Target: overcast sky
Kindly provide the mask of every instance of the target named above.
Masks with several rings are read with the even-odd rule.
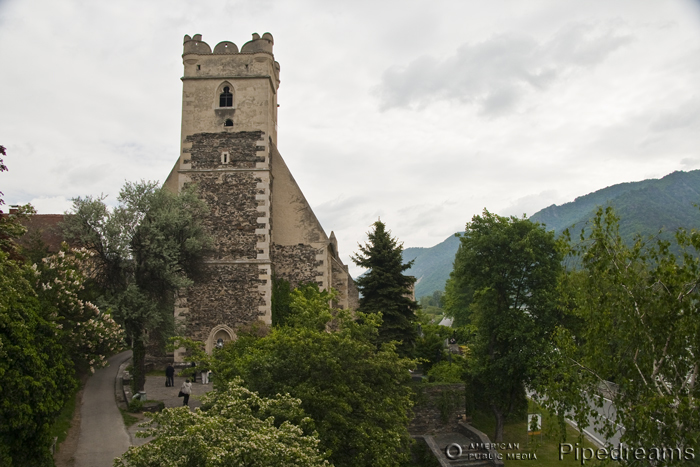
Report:
[[[107,193],[112,204],[125,180],[165,180],[179,154],[183,35],[200,33],[211,47],[226,39],[241,47],[255,33],[271,32],[281,72],[278,147],[327,233],[335,230],[341,254],[355,276],[359,272],[348,259],[378,216],[406,247],[430,247],[444,240],[485,208],[503,215],[530,215],[551,204],[560,204],[612,184],[661,177],[675,170],[700,170],[700,2],[696,0],[569,1],[565,0],[427,1],[304,0],[270,1],[0,0],[0,144],[6,146],[9,171],[0,175],[0,188],[8,205],[31,202],[41,213],[60,213],[70,208],[72,197]]]

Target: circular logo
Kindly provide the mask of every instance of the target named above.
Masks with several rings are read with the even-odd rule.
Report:
[[[445,448],[445,453],[448,458],[452,460],[459,458],[462,454],[462,448],[460,444],[456,443],[452,443]]]

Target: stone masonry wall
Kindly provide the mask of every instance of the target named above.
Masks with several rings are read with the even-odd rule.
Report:
[[[415,400],[415,405],[413,409],[414,417],[407,428],[412,435],[452,432],[458,430],[458,417],[465,413],[466,399],[465,385],[461,383],[457,384],[450,384],[430,385],[421,383],[414,386]]]
[[[264,300],[258,290],[260,270],[256,264],[208,264],[205,274],[187,291],[189,308],[186,318],[187,322],[188,335],[197,340],[206,341],[213,325],[220,323],[234,323],[239,324],[252,323],[260,319],[259,307],[264,304]]]
[[[348,309],[355,310],[359,308],[359,290],[354,280],[349,275],[348,280]]]
[[[209,206],[210,212],[204,222],[205,227],[214,240],[213,259],[255,259],[257,254],[256,245],[258,238],[255,231],[258,227],[257,220],[260,214],[257,209],[259,202],[256,198],[256,187],[260,180],[251,172],[200,172],[191,174],[192,182],[197,183],[200,196]]]
[[[348,281],[351,280],[348,274],[339,261],[331,256],[330,261],[332,269],[332,286],[338,293],[337,302],[340,308],[344,308],[348,300]]]
[[[261,181],[254,170],[234,170],[238,169],[254,169],[257,162],[265,162],[258,152],[262,149],[257,144],[263,132],[239,132],[237,133],[202,133],[188,136],[186,141],[192,145],[188,150],[191,159],[186,162],[191,163],[190,181],[197,184],[200,196],[209,206],[210,212],[204,223],[210,235],[214,238],[213,259],[221,260],[256,259],[257,253],[256,244],[261,240],[256,234],[256,229],[262,228],[257,221],[260,216],[258,207],[262,201],[255,197],[262,192],[258,186]]]
[[[191,157],[183,162],[191,167],[187,171],[189,183],[195,183],[200,197],[210,207],[204,225],[214,242],[212,250],[206,259],[203,274],[187,292],[187,306],[183,307],[187,336],[206,343],[213,328],[222,324],[232,328],[257,321],[265,316],[266,299],[264,289],[270,269],[265,257],[260,258],[267,248],[264,243],[269,242],[266,222],[258,222],[267,217],[263,212],[267,207],[269,175],[267,171],[263,131],[248,132],[197,133],[186,138],[183,151]]]
[[[255,168],[257,162],[264,162],[264,157],[260,157],[256,152],[265,148],[258,148],[257,143],[262,139],[263,131],[256,131],[252,132],[212,133],[199,133],[186,137],[185,143],[191,143],[191,148],[182,151],[190,154],[190,159],[183,162],[191,164],[192,169],[214,169],[237,168]],[[222,161],[222,155],[225,151],[229,154],[228,162]]]
[[[290,282],[291,287],[294,288],[303,283],[316,282],[319,275],[318,267],[322,266],[322,261],[316,260],[316,256],[323,252],[307,244],[301,244],[288,246],[273,244],[271,248],[271,258],[274,265],[274,273],[276,277]]]

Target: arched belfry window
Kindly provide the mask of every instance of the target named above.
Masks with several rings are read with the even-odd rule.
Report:
[[[230,89],[227,85],[223,88],[223,92],[220,95],[219,103],[219,107],[232,107],[233,105],[233,95],[230,91]]]

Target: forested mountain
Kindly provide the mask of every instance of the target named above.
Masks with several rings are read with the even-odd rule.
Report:
[[[403,251],[403,257],[404,263],[415,259],[414,265],[405,273],[416,277],[417,281],[415,285],[415,294],[416,298],[431,294],[437,290],[444,290],[445,283],[452,269],[454,258],[459,245],[459,240],[454,234],[441,243],[430,248],[423,248],[419,247],[407,248]]]
[[[670,238],[674,230],[680,227],[700,229],[700,209],[693,204],[700,204],[700,170],[686,172],[678,171],[661,178],[614,185],[577,198],[573,201],[559,206],[552,205],[532,215],[529,219],[546,225],[548,229],[560,234],[564,229],[569,228],[573,235],[577,235],[587,222],[595,213],[598,206],[612,206],[620,218],[620,235],[630,243],[636,234],[646,236],[655,234],[662,230],[662,237]],[[458,238],[452,236],[432,248],[406,248],[403,253],[404,262],[415,258],[414,266],[406,272],[417,278],[416,289],[416,298],[431,294],[436,290],[442,290],[452,268],[452,264],[459,244]]]
[[[620,219],[620,232],[622,237],[629,241],[637,234],[646,235],[656,234],[661,228],[669,235],[679,227],[692,228],[700,228],[700,211],[693,205],[700,203],[700,170],[686,172],[674,172],[660,179],[651,179],[637,182],[618,184],[575,199],[574,201],[560,206],[552,205],[532,215],[530,219],[544,224],[558,234],[567,228],[579,232],[585,222],[593,216],[598,206],[612,205]]]

